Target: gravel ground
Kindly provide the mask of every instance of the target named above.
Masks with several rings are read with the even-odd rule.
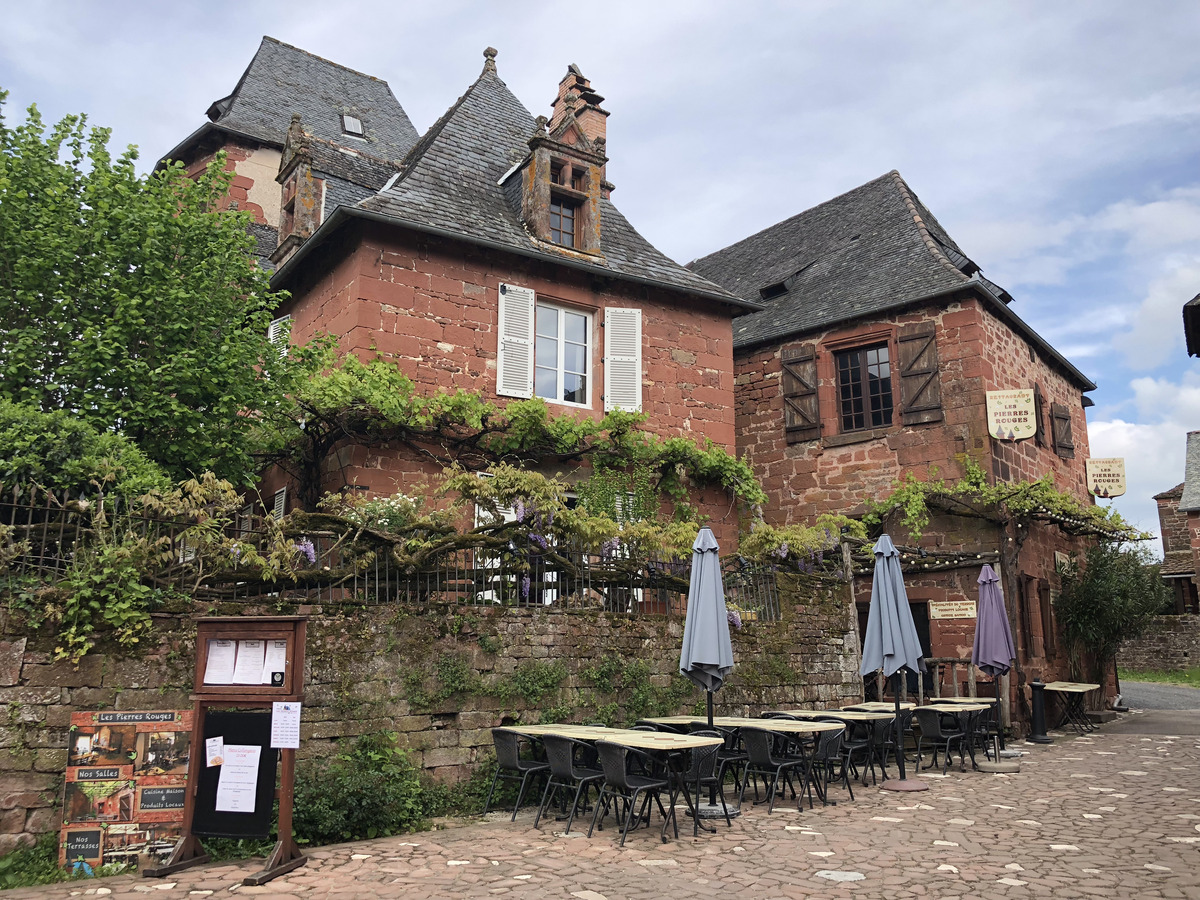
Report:
[[[1200,710],[1200,688],[1180,687],[1155,683],[1122,680],[1121,687],[1123,703],[1132,709],[1161,710]]]

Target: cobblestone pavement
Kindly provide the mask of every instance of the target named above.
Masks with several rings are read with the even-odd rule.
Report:
[[[694,839],[681,825],[681,840],[661,844],[656,829],[635,831],[621,850],[609,828],[591,838],[532,827],[533,812],[523,812],[512,825],[505,814],[471,826],[318,849],[306,866],[262,887],[239,887],[240,879],[256,869],[251,863],[187,870],[163,881],[124,876],[87,884],[74,883],[4,893],[5,900],[42,897],[180,898],[252,896],[259,898],[478,898],[494,896],[623,900],[627,898],[778,898],[823,897],[886,898],[1193,898],[1200,897],[1200,738],[1103,733],[1083,738],[1059,734],[1050,746],[1027,746],[1020,773],[1006,776],[952,770],[947,778],[923,773],[930,791],[903,795],[865,788],[834,806],[798,813],[793,803],[768,814],[764,807],[748,808],[729,830],[721,821],[717,834]]]

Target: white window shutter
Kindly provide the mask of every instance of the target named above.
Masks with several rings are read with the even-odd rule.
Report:
[[[278,343],[286,338],[292,317],[290,314],[276,319],[271,322],[268,329],[268,340],[273,343]]]
[[[286,507],[286,487],[275,491],[272,515],[276,520],[282,519],[285,513]]]
[[[534,377],[534,336],[536,297],[534,290],[502,283],[499,288],[497,395],[530,399],[533,395]]]
[[[642,407],[642,313],[641,309],[605,308],[604,399],[605,412],[616,409],[631,411],[640,411]]]

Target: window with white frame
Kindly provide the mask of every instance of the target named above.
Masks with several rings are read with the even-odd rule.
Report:
[[[529,399],[538,396],[557,403],[586,407],[592,406],[593,314],[540,299],[532,289],[501,283],[499,290],[497,395]],[[642,326],[640,308],[607,308],[604,312],[604,409],[642,410]]]
[[[589,405],[589,386],[591,318],[588,314],[545,303],[537,302],[535,317],[535,395],[551,401],[583,406]]]

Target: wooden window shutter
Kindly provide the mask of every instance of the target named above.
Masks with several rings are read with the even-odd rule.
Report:
[[[286,511],[286,497],[287,493],[285,488],[278,489],[275,493],[273,502],[272,517],[277,520],[282,519]]]
[[[527,399],[533,397],[534,375],[534,335],[536,296],[534,290],[502,283],[499,288],[497,382],[497,395]]]
[[[934,325],[922,324],[901,329],[898,336],[898,359],[900,379],[900,408],[902,425],[911,425],[937,422],[943,420],[943,412]]]
[[[1034,408],[1036,429],[1035,436],[1035,440],[1038,446],[1046,447],[1047,443],[1044,421],[1044,398],[1039,385],[1035,383],[1034,390]]]
[[[793,443],[817,439],[821,433],[818,397],[818,382],[815,345],[807,344],[796,348],[785,349],[782,354],[782,390],[784,406],[784,423],[786,442]]]
[[[604,383],[604,411],[617,410],[642,411],[642,313],[641,309],[617,308],[605,308]]]
[[[1051,407],[1052,438],[1055,452],[1064,459],[1073,459],[1075,455],[1070,414],[1068,409],[1064,404],[1054,403]]]

